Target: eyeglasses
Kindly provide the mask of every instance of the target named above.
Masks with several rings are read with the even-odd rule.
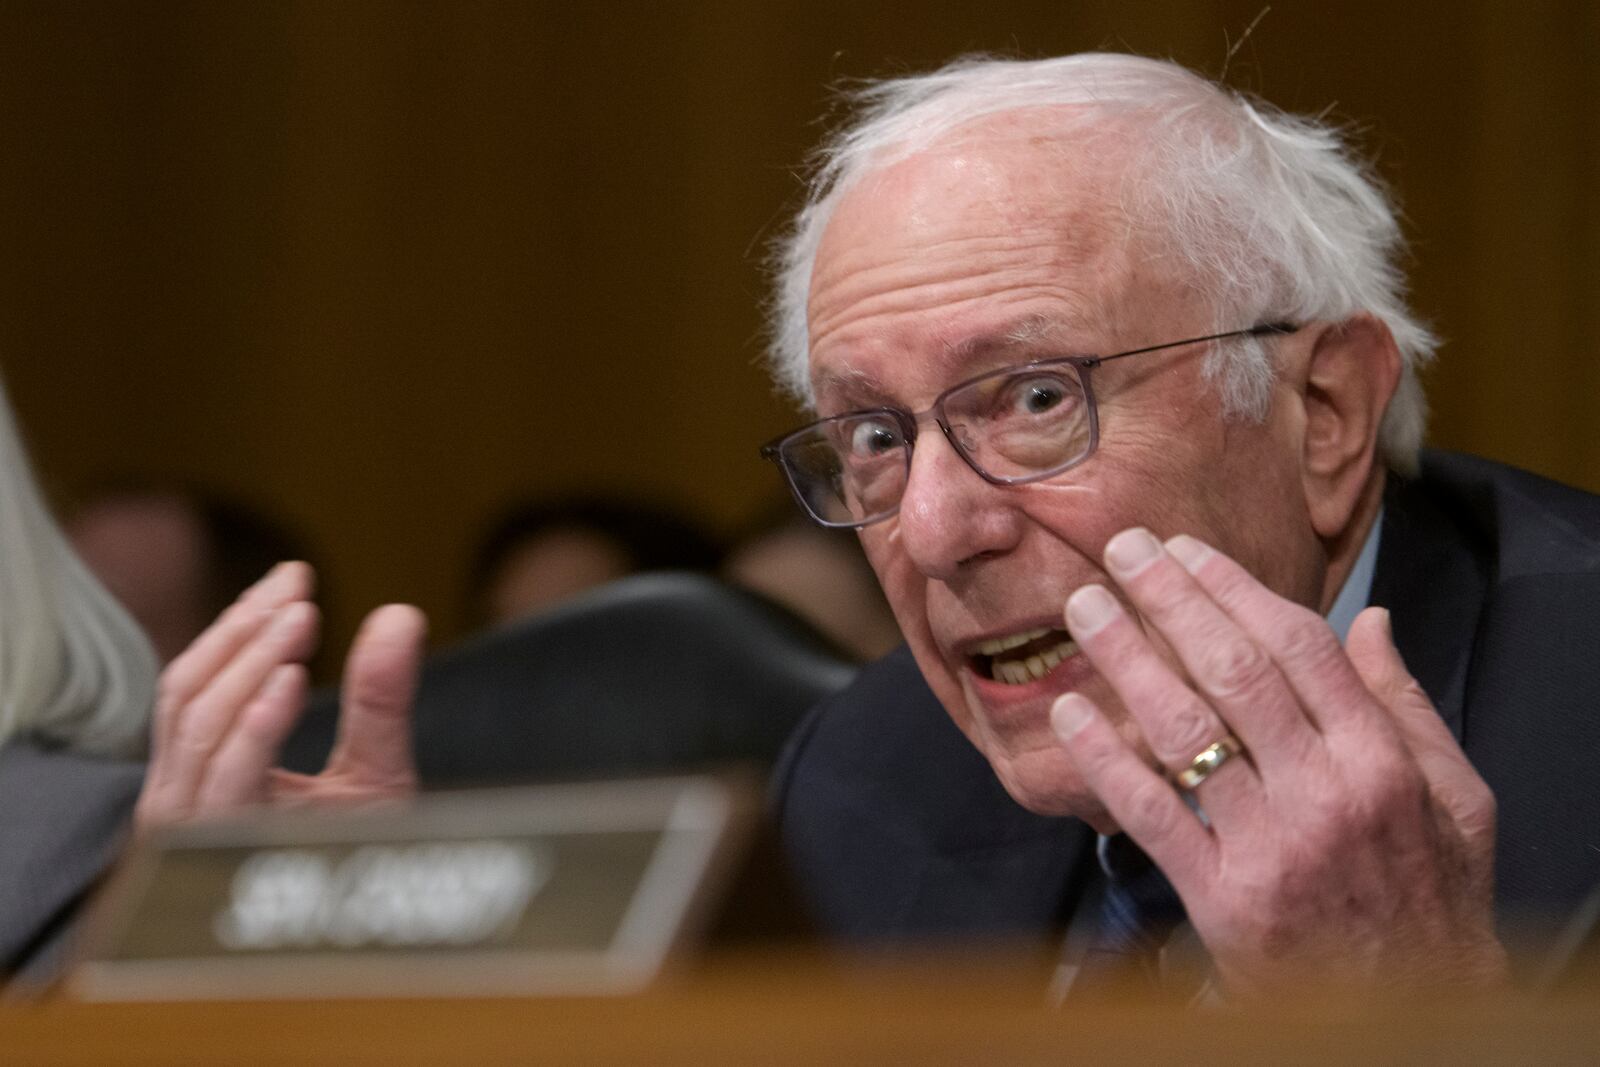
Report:
[[[786,434],[761,447],[761,455],[777,463],[798,502],[813,520],[828,527],[858,528],[896,514],[908,481],[919,419],[930,414],[957,454],[984,480],[995,485],[1021,485],[1053,477],[1087,460],[1095,452],[1099,435],[1097,407],[1091,385],[1091,371],[1106,362],[1140,354],[1239,337],[1260,337],[1293,333],[1300,327],[1285,323],[1272,323],[1100,356],[1074,356],[1045,359],[990,372],[955,385],[938,396],[928,410],[916,414],[892,406],[858,410],[823,419]]]

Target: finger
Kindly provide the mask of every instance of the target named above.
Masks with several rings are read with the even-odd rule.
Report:
[[[1237,563],[1192,537],[1181,535],[1168,541],[1169,551],[1238,626],[1272,660],[1312,726],[1326,734],[1330,729],[1371,727],[1376,719],[1373,701],[1334,632],[1320,615],[1269,590]]]
[[[294,602],[279,608],[271,623],[246,643],[228,663],[217,672],[206,687],[173,715],[173,723],[156,754],[145,788],[162,810],[186,811],[193,805],[209,764],[243,708],[256,696],[274,670],[283,664],[303,660],[315,646],[318,618],[316,606],[305,602]]]
[[[411,605],[394,604],[378,608],[366,618],[353,644],[344,675],[338,737],[324,775],[351,779],[380,788],[411,789],[416,781],[411,739],[411,710],[426,637],[426,617]]]
[[[1433,794],[1459,828],[1477,840],[1493,832],[1493,798],[1486,784],[1474,769],[1421,686],[1408,671],[1392,638],[1389,613],[1383,608],[1367,608],[1353,622],[1346,642],[1352,664],[1373,696],[1390,712],[1404,743],[1419,766]]]
[[[1173,775],[1189,767],[1197,755],[1228,734],[1228,728],[1208,704],[1180,679],[1137,623],[1107,590],[1097,584],[1080,587],[1068,600],[1065,615],[1069,630],[1098,672],[1106,679],[1138,726],[1155,757]],[[1221,768],[1203,784],[1207,815],[1225,821],[1259,805],[1260,782],[1243,759]]]
[[[168,665],[161,675],[154,727],[153,748],[157,753],[165,749],[172,721],[194,696],[204,688],[221,668],[231,661],[241,647],[263,629],[282,606],[296,600],[309,599],[314,589],[314,572],[306,563],[291,561],[277,564],[259,581],[244,592],[193,642]]]
[[[1317,738],[1299,700],[1272,659],[1255,640],[1238,625],[1180,563],[1148,531],[1136,528],[1118,534],[1109,541],[1105,551],[1106,566],[1143,619],[1160,634],[1200,692],[1264,768],[1279,768],[1300,773],[1304,757]]]
[[[242,710],[207,765],[191,815],[213,814],[266,799],[269,770],[276,764],[281,746],[298,718],[309,687],[309,673],[301,663],[287,663],[274,668],[258,692]]]
[[[267,772],[269,801],[276,808],[290,808],[319,804],[326,805],[330,799],[337,800],[337,796],[329,798],[325,780],[317,776],[287,770],[280,767],[274,767]],[[359,801],[361,797],[351,797],[352,801]]]
[[[1051,727],[1086,783],[1120,827],[1137,842],[1183,895],[1185,886],[1199,885],[1215,864],[1218,844],[1169,782],[1150,769],[1092,701],[1078,693],[1070,693],[1059,698],[1051,708]]]

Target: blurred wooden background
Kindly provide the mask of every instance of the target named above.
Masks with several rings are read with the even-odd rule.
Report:
[[[0,20],[0,362],[47,486],[62,501],[108,475],[176,476],[218,486],[284,516],[318,543],[332,573],[331,636],[342,643],[362,611],[384,599],[410,599],[430,610],[440,639],[458,632],[462,573],[482,521],[505,500],[524,493],[586,486],[673,500],[725,532],[772,504],[778,487],[754,447],[795,418],[771,393],[757,362],[762,248],[798,190],[793,170],[817,136],[831,81],[920,69],[973,49],[1037,55],[1101,47],[1168,55],[1215,75],[1262,0],[1010,0],[913,6],[858,0],[658,0],[641,3],[5,0]],[[1228,65],[1227,80],[1293,110],[1333,112],[1357,124],[1406,206],[1416,250],[1415,301],[1448,340],[1430,387],[1435,443],[1487,453],[1599,491],[1600,215],[1593,206],[1600,187],[1600,6],[1577,0],[1277,3]]]

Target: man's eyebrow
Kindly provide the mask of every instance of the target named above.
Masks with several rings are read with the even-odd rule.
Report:
[[[852,369],[825,374],[815,384],[814,391],[820,405],[827,397],[841,397],[850,407],[893,406],[883,385],[875,376],[860,370]]]
[[[1059,346],[1070,332],[1068,325],[1058,319],[1042,315],[1030,315],[991,331],[986,331],[946,345],[946,355],[953,363],[960,363],[988,353],[1044,343]]]
[[[1022,317],[998,327],[945,343],[936,360],[945,365],[940,369],[947,375],[960,375],[968,371],[968,363],[984,356],[1032,346],[1046,345],[1070,355],[1066,341],[1074,332],[1073,324],[1056,317],[1035,314]],[[827,397],[837,397],[848,407],[898,406],[890,392],[876,376],[856,368],[823,374],[815,384],[814,393],[820,404]]]

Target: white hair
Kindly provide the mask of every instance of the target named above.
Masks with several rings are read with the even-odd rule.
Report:
[[[143,633],[77,558],[47,509],[33,477],[4,392],[0,386],[0,743],[27,734],[92,755],[137,757],[145,748],[157,673],[156,657]]]
[[[839,200],[865,175],[931,146],[950,131],[984,117],[1025,108],[1061,108],[1063,131],[1098,121],[1135,124],[1141,135],[1121,206],[1142,229],[1182,262],[1215,312],[1214,333],[1266,322],[1341,321],[1368,312],[1390,330],[1402,359],[1401,380],[1380,427],[1379,447],[1389,466],[1413,472],[1426,423],[1426,405],[1416,371],[1431,359],[1438,341],[1406,305],[1406,278],[1399,262],[1406,251],[1395,209],[1370,167],[1351,150],[1341,132],[1324,121],[1288,115],[1165,61],[1129,55],[1092,53],[1034,61],[966,58],[928,74],[871,83],[850,95],[857,116],[817,150],[804,205],[774,248],[775,291],[769,305],[769,364],[780,389],[808,408],[813,406],[808,366],[807,303],[817,249]],[[1230,417],[1265,418],[1274,371],[1266,344],[1250,339],[1217,347],[1206,365]]]

